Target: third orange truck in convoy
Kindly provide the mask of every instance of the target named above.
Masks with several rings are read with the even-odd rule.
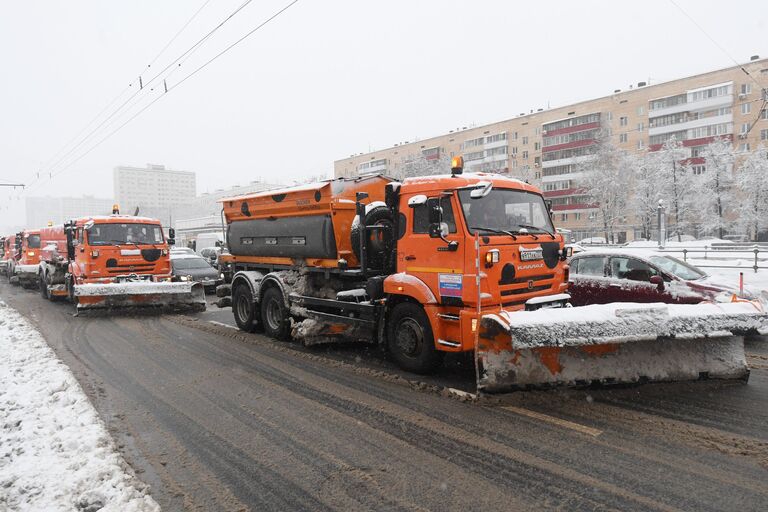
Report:
[[[382,343],[401,368],[424,374],[437,368],[446,352],[475,352],[478,371],[478,388],[488,390],[543,384],[689,379],[702,377],[745,378],[748,374],[741,335],[765,329],[765,316],[755,304],[664,307],[658,303],[568,308],[568,250],[552,223],[549,209],[537,187],[510,178],[491,174],[462,174],[463,161],[455,158],[451,175],[408,178],[401,183],[382,176],[343,179],[222,199],[229,253],[219,259],[228,284],[217,289],[221,307],[231,304],[238,328],[250,332],[258,329],[275,338],[301,337],[307,343],[340,336]]]
[[[13,243],[12,254],[7,263],[7,274],[10,282],[19,284],[26,288],[35,288],[38,278],[38,270],[40,259],[40,229],[26,229],[16,234]]]

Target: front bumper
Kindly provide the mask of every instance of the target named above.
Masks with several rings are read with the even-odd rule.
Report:
[[[14,274],[19,277],[20,280],[28,280],[37,279],[39,271],[39,266],[35,264],[31,265],[23,265],[17,264],[14,268]]]

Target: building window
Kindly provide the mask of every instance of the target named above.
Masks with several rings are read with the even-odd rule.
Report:
[[[692,173],[695,175],[700,175],[704,173],[705,171],[705,166],[703,165],[695,165],[693,166],[692,167]]]
[[[768,129],[763,129],[760,131],[760,135],[761,141],[768,141]]]
[[[606,118],[608,121],[612,121],[613,120],[613,116],[612,112],[607,112],[606,114]]]
[[[639,106],[637,110],[637,114],[639,115],[643,115],[644,113],[644,106]]]
[[[642,122],[637,124],[637,130],[638,132],[642,132],[644,129],[644,123]]]
[[[741,94],[747,95],[751,93],[751,84],[749,83],[745,83],[747,84],[741,84]]]
[[[574,220],[581,220],[581,214],[580,212],[576,212],[575,214],[574,212]]]
[[[747,134],[749,131],[750,127],[750,123],[743,123],[741,127],[741,134]]]
[[[637,143],[637,148],[638,150],[642,150],[644,147],[644,142],[641,138]]]
[[[744,143],[740,145],[739,150],[741,152],[749,152],[750,148],[750,147],[749,143]]]
[[[620,126],[627,126],[628,124],[628,119],[626,116],[622,116],[621,118],[620,116]]]
[[[511,153],[512,155],[516,155],[518,151],[518,150],[517,146],[513,146],[511,149]]]
[[[517,140],[518,138],[518,132],[515,131],[512,136],[512,140]]]
[[[525,145],[529,144],[528,143],[528,136],[523,136],[522,140],[522,144]]]
[[[620,138],[619,142],[622,143],[626,143],[628,139],[628,137],[626,133],[622,133],[621,135],[620,133]]]
[[[762,110],[761,111],[761,115],[760,117],[765,120],[768,120],[768,109],[764,109]]]
[[[561,213],[560,219],[563,223],[564,222],[568,220],[568,214],[566,213],[562,214]]]
[[[749,114],[751,111],[751,103],[744,103],[742,104],[741,105],[741,113],[744,114]]]
[[[540,142],[535,142],[534,144],[534,148],[536,151],[540,150],[541,146]]]
[[[525,149],[522,153],[522,158],[524,159],[528,159],[528,151],[526,150]]]

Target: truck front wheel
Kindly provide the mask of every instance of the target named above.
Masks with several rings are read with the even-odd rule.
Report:
[[[39,283],[41,295],[44,299],[51,300],[51,296],[49,292],[45,277],[45,272],[41,271],[39,274],[40,276]]]
[[[270,287],[264,294],[261,301],[261,313],[263,321],[265,334],[276,339],[285,341],[289,339],[290,333],[290,321],[282,293],[277,287]]]
[[[443,353],[436,350],[433,335],[429,321],[422,307],[409,302],[404,302],[395,306],[390,316],[387,338],[387,344],[390,355],[401,368],[414,373],[423,374],[433,373],[442,363]]]
[[[232,299],[232,308],[236,324],[240,330],[250,333],[256,331],[255,319],[255,314],[257,306],[254,302],[252,294],[248,286],[242,284],[234,288]]]

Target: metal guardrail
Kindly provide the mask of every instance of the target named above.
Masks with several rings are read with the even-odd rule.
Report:
[[[768,270],[768,266],[760,266],[760,253],[768,253],[768,249],[764,248],[761,250],[760,246],[753,244],[750,248],[744,247],[734,248],[728,247],[727,249],[723,247],[712,248],[705,246],[700,249],[694,248],[690,249],[686,248],[659,248],[659,252],[673,252],[677,253],[682,252],[684,261],[688,262],[688,254],[704,253],[704,259],[708,260],[710,255],[719,253],[748,252],[752,252],[754,256],[753,264],[751,268],[756,272],[761,269]],[[707,268],[720,268],[743,269],[746,267],[734,265],[705,265],[697,264],[696,267]]]
[[[749,267],[735,265],[701,264],[696,264],[697,267],[704,268],[753,269],[755,273],[761,270],[768,270],[768,265],[762,264],[768,262],[768,244],[764,243],[752,243],[748,244],[744,243],[722,244],[715,243],[711,246],[706,245],[702,247],[685,247],[681,246],[675,247],[638,247],[638,249],[652,250],[664,253],[682,253],[684,261],[688,262],[689,255],[703,254],[703,260],[716,261],[718,256],[729,256],[722,259],[733,259],[733,253],[752,253],[748,258],[753,259],[753,265]],[[603,247],[614,248],[625,247],[632,249],[625,244],[618,245],[604,244],[580,244],[586,247]]]

